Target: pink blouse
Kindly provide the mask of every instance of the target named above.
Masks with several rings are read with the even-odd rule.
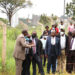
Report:
[[[68,31],[71,32],[72,32],[74,28],[73,29],[73,25],[69,25],[68,27]]]

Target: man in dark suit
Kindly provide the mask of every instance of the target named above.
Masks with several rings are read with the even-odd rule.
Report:
[[[57,58],[60,54],[61,53],[60,48],[60,42],[59,38],[55,36],[55,30],[53,30],[55,29],[51,30],[51,37],[50,35],[47,39],[46,46],[46,58],[48,55],[48,59],[47,70],[48,75],[50,72],[50,68],[52,64],[52,74],[55,75],[56,69],[56,60]]]
[[[75,29],[72,33],[72,36],[69,36],[68,43],[68,48],[66,52],[67,56],[67,60],[66,69],[69,74],[67,75],[72,75],[73,69],[75,72]]]
[[[24,60],[22,65],[23,69],[22,71],[22,75],[30,75],[30,70],[31,58],[31,50],[32,52],[31,48],[25,48],[25,55],[26,59]],[[30,38],[31,36],[28,34],[26,38],[25,36],[26,42],[28,44],[33,42],[30,40]]]
[[[32,51],[33,55],[32,53],[32,59],[33,71],[33,75],[36,75],[36,63],[38,65],[39,71],[41,74],[42,75],[44,75],[44,71],[42,65],[40,56],[41,58],[42,54],[42,42],[37,38],[37,34],[38,33],[34,32],[32,34],[32,41],[35,45],[35,47],[32,47],[33,53]]]
[[[65,51],[67,50],[68,44],[67,46],[68,42],[67,44],[68,40],[68,36],[65,34],[65,30],[62,28],[61,27],[61,31],[59,35],[58,36],[59,40],[60,39],[61,53],[61,54],[57,61],[58,63],[57,69],[59,73],[62,72],[60,73],[64,73],[64,72],[66,68],[66,58]]]

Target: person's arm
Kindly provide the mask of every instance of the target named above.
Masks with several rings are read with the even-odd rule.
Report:
[[[48,38],[46,42],[45,54],[48,55]]]
[[[68,31],[70,31],[70,26],[68,26]]]
[[[57,27],[57,33],[59,33],[59,29]]]
[[[25,39],[26,38],[21,38],[20,41],[22,46],[26,48],[27,46],[27,48],[31,48],[33,46],[31,45],[26,44]]]

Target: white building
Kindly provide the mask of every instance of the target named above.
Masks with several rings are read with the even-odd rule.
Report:
[[[19,23],[19,21],[18,12],[14,14],[11,21],[11,25],[12,27],[16,27]]]

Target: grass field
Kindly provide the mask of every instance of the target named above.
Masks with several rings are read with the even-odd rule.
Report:
[[[12,36],[16,36],[13,34],[18,34],[15,32],[18,32],[14,29],[11,29],[10,31],[8,28],[7,33],[7,42],[6,55],[6,64],[5,71],[2,70],[1,58],[2,50],[2,31],[0,29],[0,75],[15,75],[15,62],[13,58],[13,53],[15,42],[15,40],[13,40],[14,37]],[[29,33],[33,33],[31,32],[34,31],[38,32],[38,34],[39,38],[42,33],[41,30],[41,26],[38,26],[34,29],[30,27],[29,28]],[[48,74],[46,74],[47,64],[44,68],[45,74],[46,75]],[[59,74],[62,75],[69,75],[65,72],[64,74]],[[32,65],[30,71],[31,71],[31,75],[32,75]],[[41,75],[39,74],[38,73],[38,67],[37,69],[37,75]],[[56,75],[59,75],[57,72]],[[11,37],[12,39],[10,39]],[[73,75],[75,75],[74,73]],[[19,32],[20,32],[20,31],[19,30]],[[51,74],[50,73],[50,75],[51,75]]]

